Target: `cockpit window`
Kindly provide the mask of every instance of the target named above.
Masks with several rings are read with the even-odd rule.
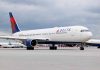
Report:
[[[82,30],[79,32],[88,32],[90,30]]]

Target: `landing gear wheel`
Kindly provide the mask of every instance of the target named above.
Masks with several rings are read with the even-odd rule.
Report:
[[[34,47],[27,47],[27,50],[34,50]]]
[[[84,50],[84,47],[80,47],[80,50]]]
[[[96,47],[100,49],[100,46]]]
[[[50,50],[57,50],[57,47],[55,46],[53,47],[49,47]]]

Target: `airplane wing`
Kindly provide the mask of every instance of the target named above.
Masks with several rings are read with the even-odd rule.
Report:
[[[7,39],[14,40],[21,40],[21,41],[29,39],[32,40],[51,40],[48,38],[43,38],[35,37],[29,38],[23,37],[19,37],[15,36],[17,37],[13,36],[0,36],[0,39],[5,39],[9,40]]]
[[[26,38],[22,38],[11,36],[0,36],[0,39],[5,39],[16,40],[24,40]]]
[[[22,41],[27,40],[37,40],[41,45],[41,43],[48,44],[54,43],[57,44],[62,44],[69,43],[69,44],[82,43],[80,42],[68,42],[64,41],[66,42],[60,41],[52,41],[48,38],[43,38],[39,37],[41,38],[37,37],[28,38],[24,37],[19,37],[15,36],[17,37],[13,36],[0,36],[0,39],[5,39],[9,40],[7,39],[12,40],[18,40]]]

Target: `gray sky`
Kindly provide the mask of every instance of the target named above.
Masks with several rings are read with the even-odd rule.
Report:
[[[51,27],[62,26],[79,25],[85,26],[89,28],[93,33],[94,34],[94,38],[100,38],[100,0],[0,0],[0,30],[1,32],[5,31],[3,32],[9,32],[7,33],[11,32],[9,18],[8,12],[10,12],[11,11],[16,19],[17,22],[21,30],[26,30],[33,29],[44,28]]]

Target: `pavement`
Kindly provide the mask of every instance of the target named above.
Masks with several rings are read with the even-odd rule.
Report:
[[[97,47],[91,47],[87,48],[86,47],[84,51],[80,50],[78,50],[80,49],[75,47],[73,48],[60,48],[57,50],[48,50],[48,48],[35,48],[35,50],[27,50],[24,48],[0,48],[0,70],[100,70],[100,49],[95,48]]]

